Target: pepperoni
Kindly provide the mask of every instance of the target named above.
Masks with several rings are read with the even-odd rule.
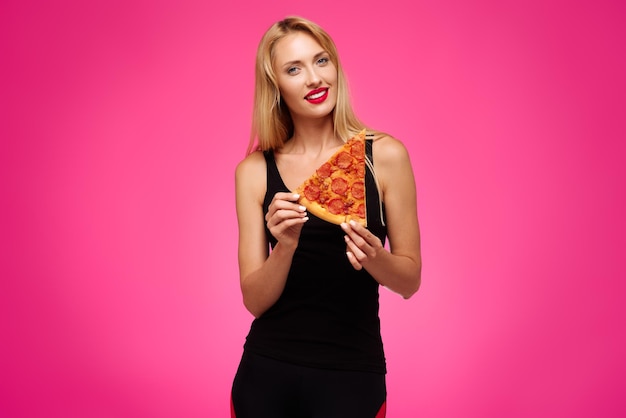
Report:
[[[335,198],[328,202],[328,208],[329,212],[336,215],[345,213],[344,212],[344,205],[341,199],[339,198]]]
[[[361,142],[355,142],[351,147],[351,155],[358,160],[361,161],[364,159],[364,154],[365,156],[364,149],[364,144]]]
[[[351,190],[352,196],[356,199],[360,200],[364,198],[365,187],[363,182],[356,182],[352,185]]]
[[[345,195],[347,191],[349,186],[348,182],[344,178],[338,177],[334,179],[333,178],[331,185],[331,190],[335,193],[341,195]]]
[[[320,188],[315,185],[311,184],[306,186],[304,190],[304,194],[307,200],[312,201],[317,201],[320,195]]]
[[[348,153],[344,151],[340,153],[336,156],[335,163],[340,169],[345,169],[349,168],[352,164],[353,160],[352,156]]]
[[[321,178],[323,179],[329,177],[331,173],[332,169],[331,165],[327,162],[317,169],[317,175]]]
[[[363,164],[358,164],[355,169],[356,173],[356,177],[363,178],[365,177],[365,165]]]
[[[364,204],[360,204],[356,209],[355,212],[360,218],[365,219],[365,206]]]

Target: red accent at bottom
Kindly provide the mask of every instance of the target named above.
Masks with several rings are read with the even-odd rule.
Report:
[[[375,418],[385,418],[386,416],[386,400],[382,405]]]
[[[234,411],[234,406],[232,398],[232,393],[230,399],[230,404],[231,418],[236,418],[235,409]]]

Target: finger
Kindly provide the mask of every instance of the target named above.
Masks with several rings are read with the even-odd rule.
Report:
[[[354,231],[360,236],[370,245],[375,246],[380,239],[377,237],[366,228],[354,220],[350,220],[349,223],[350,228]]]
[[[277,217],[282,218],[280,219],[301,218],[307,216],[306,208],[305,208],[301,206],[294,209],[291,208],[281,209],[276,212]]]
[[[295,202],[288,201],[283,199],[277,199],[275,198],[270,205],[268,209],[268,213],[272,213],[278,210],[284,209],[297,211],[302,212],[306,211],[305,207]]]
[[[268,211],[265,217],[266,222],[270,222],[271,219],[278,214],[282,220],[289,217],[301,217],[306,216],[306,207],[295,203],[280,199],[276,199],[276,196],[268,208]]]
[[[282,192],[277,192],[273,197],[269,205],[268,211],[269,209],[270,213],[274,207],[284,208],[284,203],[289,202],[286,204],[292,204],[298,200],[300,196],[297,194]]]
[[[353,268],[357,270],[361,270],[363,268],[354,255],[351,251],[347,251],[346,254],[349,261],[353,267]]]
[[[276,228],[277,232],[282,232],[294,226],[296,226],[305,223],[310,218],[306,217],[302,217],[304,218],[292,218],[285,220],[279,224],[276,225]]]
[[[286,201],[295,202],[299,200],[300,196],[300,195],[296,193],[286,192],[279,192],[274,195],[272,202],[276,201],[277,200],[282,200]]]
[[[294,233],[299,233],[299,231],[302,227],[305,222],[307,222],[308,218],[301,218],[297,219],[292,219],[285,221],[281,223],[268,228],[273,236],[280,240],[282,236],[290,236]]]
[[[306,210],[279,209],[275,211],[272,215],[268,217],[267,222],[268,227],[272,227],[281,223],[294,219],[296,220],[305,218],[309,219]]]
[[[356,231],[348,224],[343,223],[342,226],[346,234],[346,243],[352,242],[356,249],[357,248],[363,251],[365,251],[370,247],[366,240]]]
[[[360,264],[366,261],[367,260],[367,256],[366,252],[353,241],[350,237],[346,235],[344,238],[348,248],[348,250],[353,256]]]
[[[347,224],[346,223],[342,224],[342,227],[356,245],[370,256],[374,256],[379,248],[382,248],[382,243],[380,239],[366,228],[355,222],[353,226],[352,222]]]

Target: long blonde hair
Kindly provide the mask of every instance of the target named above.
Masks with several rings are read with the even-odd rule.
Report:
[[[333,112],[333,118],[335,135],[345,141],[365,127],[356,116],[351,106],[347,81],[341,66],[336,46],[330,36],[318,25],[306,19],[295,16],[290,16],[274,24],[266,31],[259,44],[256,57],[254,106],[253,111],[251,135],[247,153],[257,150],[279,149],[293,135],[294,127],[289,111],[285,104],[281,99],[275,72],[273,68],[274,49],[277,41],[294,32],[303,32],[311,36],[329,55],[330,59],[337,69],[337,102]]]

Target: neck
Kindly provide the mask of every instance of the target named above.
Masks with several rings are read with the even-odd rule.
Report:
[[[317,153],[329,147],[335,147],[341,143],[340,139],[336,138],[334,131],[334,125],[331,117],[321,119],[301,121],[294,121],[294,133],[290,141],[284,146],[291,151],[295,151],[301,153],[306,153],[310,152]]]

